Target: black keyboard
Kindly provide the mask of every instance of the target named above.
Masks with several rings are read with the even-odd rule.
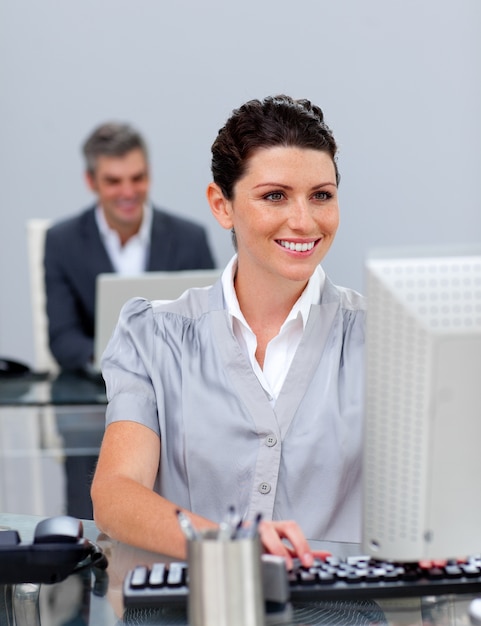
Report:
[[[263,556],[263,578],[266,603],[276,605],[290,601],[329,600],[372,600],[386,598],[413,597],[481,592],[481,556],[472,557],[463,561],[436,562],[430,566],[423,566],[418,563],[399,563],[379,560],[362,556],[342,558],[329,557],[326,561],[317,561],[312,568],[306,569],[297,564],[291,572],[287,573],[282,559]],[[125,608],[155,608],[174,603],[185,604],[188,592],[188,568],[186,563],[179,562],[170,564],[158,563],[148,566],[140,565],[129,571],[124,580],[123,595]]]

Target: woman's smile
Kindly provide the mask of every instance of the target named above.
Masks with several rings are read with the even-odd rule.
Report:
[[[321,239],[305,242],[307,241],[278,240],[277,243],[281,246],[287,250],[298,253],[304,253],[312,251],[314,247]]]

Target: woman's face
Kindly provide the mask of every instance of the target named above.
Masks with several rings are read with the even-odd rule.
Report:
[[[276,146],[257,150],[249,159],[246,174],[235,184],[233,200],[227,203],[226,209],[231,221],[231,227],[235,229],[239,260],[239,270],[253,277],[261,272],[296,281],[307,281],[316,267],[324,258],[332,243],[339,223],[339,214],[335,168],[331,157],[327,152],[295,147]]]

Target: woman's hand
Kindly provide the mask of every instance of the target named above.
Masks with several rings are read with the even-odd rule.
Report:
[[[326,551],[312,551],[302,531],[297,523],[293,521],[262,521],[259,526],[259,532],[262,544],[266,552],[286,558],[286,569],[292,569],[293,565],[293,559],[298,558],[304,567],[312,567],[315,558],[324,559],[331,554]]]

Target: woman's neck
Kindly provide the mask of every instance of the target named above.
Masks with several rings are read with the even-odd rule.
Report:
[[[256,336],[258,348],[255,356],[262,368],[266,346],[279,333],[280,329],[294,305],[301,295],[308,282],[289,281],[284,279],[276,279],[270,276],[263,280],[258,276],[253,280],[238,271],[234,279],[234,286],[240,308],[249,326]]]

